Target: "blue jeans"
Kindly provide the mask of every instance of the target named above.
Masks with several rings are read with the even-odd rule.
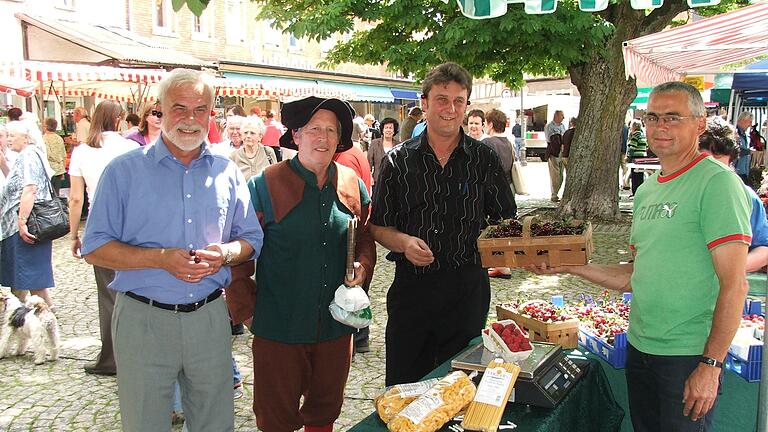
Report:
[[[717,400],[710,411],[703,417],[694,422],[688,417],[683,416],[683,393],[686,380],[699,364],[702,356],[662,356],[642,353],[628,343],[626,370],[626,379],[628,391],[631,420],[635,432],[664,432],[711,431]],[[722,384],[722,371],[719,379]],[[720,385],[718,393],[723,389]]]
[[[174,393],[173,406],[172,410],[177,413],[179,413],[183,412],[183,410],[181,400],[181,390],[179,384],[177,380],[174,385]]]
[[[241,382],[241,374],[236,363],[234,356],[232,356],[232,360],[233,378],[233,385],[236,385],[235,386]]]

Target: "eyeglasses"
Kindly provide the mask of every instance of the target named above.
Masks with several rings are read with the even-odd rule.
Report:
[[[155,110],[151,110],[149,114],[158,118],[162,118],[163,114],[161,111]]]
[[[683,120],[687,119],[698,118],[694,116],[681,116],[673,114],[663,115],[648,114],[642,117],[642,118],[646,125],[655,126],[661,123],[665,124],[669,126],[676,126],[680,124]]]

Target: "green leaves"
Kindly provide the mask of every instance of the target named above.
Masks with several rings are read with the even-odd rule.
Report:
[[[185,4],[186,4],[190,11],[197,16],[201,16],[211,0],[172,0],[172,4],[174,11],[179,12]]]

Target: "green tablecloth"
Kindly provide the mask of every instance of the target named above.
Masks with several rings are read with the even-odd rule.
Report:
[[[715,413],[714,428],[715,432],[730,432],[734,431],[747,432],[756,430],[759,383],[749,383],[732,372],[726,370],[723,380],[722,393],[719,398]],[[609,364],[599,359],[609,381],[615,398],[619,405],[625,409],[627,415],[622,423],[621,432],[632,432],[628,406],[627,386],[623,369],[615,369]]]
[[[511,404],[507,406],[502,424],[508,420],[518,425],[514,432],[539,431],[617,431],[632,432],[628,406],[627,386],[623,369],[614,369],[611,365],[595,356],[587,354],[591,361],[589,371],[579,383],[555,409],[549,409]],[[756,431],[759,383],[749,383],[734,373],[726,371],[723,381],[722,392],[716,410],[714,428],[719,432],[742,431]],[[377,432],[386,431],[386,426],[374,412],[352,428],[350,432]],[[434,370],[427,378],[443,376],[450,370],[450,360]],[[446,427],[442,431],[450,431]]]
[[[592,360],[588,372],[556,408],[549,409],[508,403],[502,422],[510,421],[518,425],[514,432],[545,431],[563,431],[576,432],[581,431],[598,432],[618,431],[625,411],[615,401],[607,378],[601,366],[596,360]],[[377,414],[373,413],[352,428],[349,432],[376,432],[387,431],[386,426],[379,418]],[[427,378],[444,376],[450,370],[450,362],[446,362],[431,373]],[[440,431],[450,431],[446,426]]]

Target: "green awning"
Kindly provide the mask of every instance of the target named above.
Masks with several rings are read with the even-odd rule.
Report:
[[[731,89],[710,89],[710,102],[718,102],[722,106],[728,107],[730,101]]]
[[[349,100],[360,101],[383,102],[394,102],[394,97],[389,87],[347,83],[318,80],[317,83],[322,87],[336,88],[351,94],[356,95]]]
[[[652,91],[653,87],[643,87],[637,89],[637,96],[633,101],[630,106],[631,109],[646,109],[650,92]]]
[[[460,10],[465,16],[475,19],[483,19],[499,17],[506,14],[508,8],[508,4],[519,3],[523,3],[526,14],[546,14],[555,12],[557,5],[557,0],[456,0]],[[608,7],[610,0],[578,0],[580,10],[587,12],[593,12],[605,10]],[[663,6],[663,0],[630,0],[631,8],[639,10],[654,9]],[[699,7],[710,6],[718,4],[721,0],[687,0],[689,7]],[[450,0],[442,0],[447,4]]]

